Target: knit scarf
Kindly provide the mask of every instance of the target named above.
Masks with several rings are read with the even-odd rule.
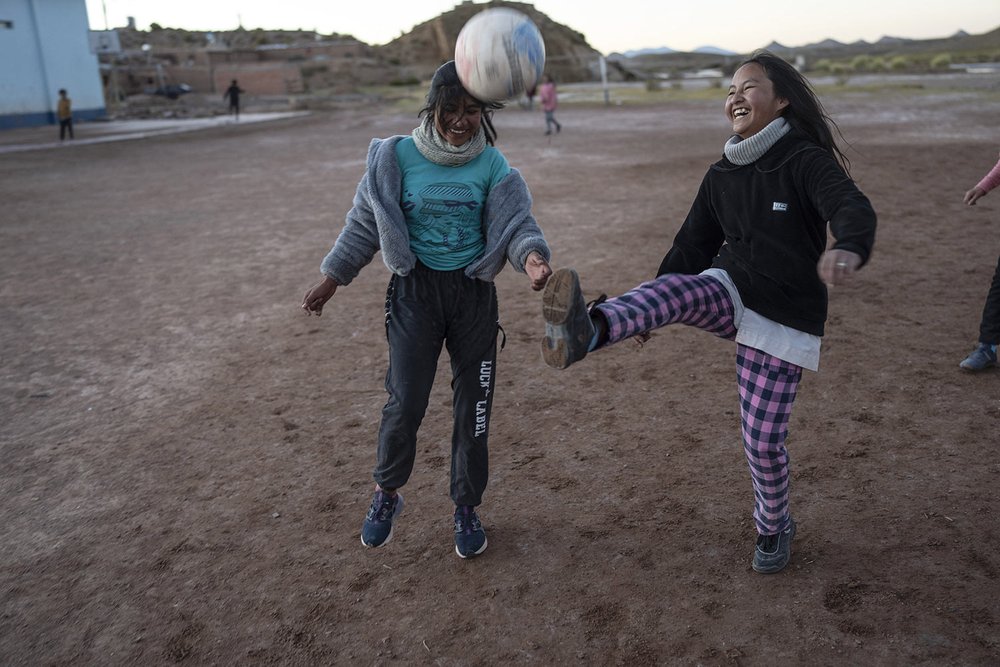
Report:
[[[425,158],[436,164],[444,166],[458,166],[463,165],[480,155],[486,146],[485,132],[482,126],[471,140],[458,147],[453,146],[443,139],[435,128],[432,115],[428,114],[424,119],[421,125],[413,130],[412,135],[418,150]]]
[[[743,166],[751,164],[761,157],[783,136],[791,129],[786,120],[779,116],[760,131],[743,140],[739,135],[732,135],[724,146],[725,157],[731,162],[737,165]]]

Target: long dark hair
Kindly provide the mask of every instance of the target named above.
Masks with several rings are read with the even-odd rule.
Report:
[[[438,68],[433,77],[427,96],[425,105],[420,111],[418,116],[428,115],[435,119],[447,104],[457,104],[464,96],[469,96],[482,106],[482,123],[487,143],[493,146],[497,135],[496,131],[492,123],[493,112],[504,107],[503,103],[493,102],[485,102],[478,99],[465,89],[458,76],[454,61],[449,61]]]
[[[838,146],[833,134],[834,129],[841,140],[845,140],[839,128],[826,111],[808,80],[796,69],[784,59],[765,50],[760,50],[751,54],[740,66],[753,63],[762,67],[774,88],[775,95],[788,100],[788,105],[783,112],[783,116],[791,126],[803,132],[816,143],[832,154],[845,171],[849,173],[850,161]]]

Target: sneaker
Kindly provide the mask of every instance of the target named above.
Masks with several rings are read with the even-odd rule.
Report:
[[[563,369],[585,357],[595,333],[595,328],[591,320],[580,286],[578,275],[573,269],[563,268],[555,271],[548,281],[543,294],[543,315],[546,322],[546,334],[542,341],[542,351],[545,362],[553,368]]]
[[[776,573],[784,569],[789,562],[791,553],[790,546],[796,531],[796,523],[790,519],[789,526],[783,531],[775,535],[758,535],[752,565],[753,570],[759,573],[766,574]]]
[[[473,506],[466,505],[456,506],[454,517],[455,535],[455,550],[458,556],[464,559],[473,557],[482,553],[487,547],[487,537]]]
[[[379,547],[389,542],[392,536],[393,528],[393,521],[401,514],[403,507],[403,498],[401,494],[391,495],[378,488],[375,493],[363,524],[361,532],[361,543],[367,547]]]
[[[979,371],[997,365],[997,353],[990,344],[984,343],[980,343],[972,353],[971,353],[959,364],[960,368],[971,371]]]

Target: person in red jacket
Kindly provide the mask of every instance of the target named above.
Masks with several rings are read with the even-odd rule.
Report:
[[[961,368],[971,371],[979,371],[997,365],[997,345],[1000,341],[1000,258],[989,289],[981,318],[979,342],[976,347],[960,364]],[[1000,184],[1000,160],[982,180],[965,194],[964,201],[969,206],[975,205],[978,200]]]
[[[543,82],[539,90],[539,100],[545,115],[546,125],[546,135],[551,135],[553,125],[558,134],[561,130],[561,125],[555,118],[554,114],[558,106],[558,97],[555,83],[551,76],[547,74],[543,78]]]
[[[846,172],[847,161],[835,143],[830,120],[808,82],[791,65],[773,54],[761,51],[745,61],[734,74],[724,109],[734,133],[724,146],[724,157],[709,168],[689,213],[653,279],[614,299],[600,299],[588,311],[575,270],[559,269],[551,276],[542,298],[546,332],[541,345],[546,364],[561,369],[584,358],[589,352],[668,324],[684,323],[736,342],[736,364],[743,442],[754,490],[754,517],[757,534],[751,565],[757,573],[777,573],[788,564],[796,528],[789,506],[789,460],[785,445],[789,417],[803,369],[817,370],[827,311],[827,285],[841,285],[868,261],[875,238],[876,216],[870,202]],[[835,239],[827,249],[827,226]]]

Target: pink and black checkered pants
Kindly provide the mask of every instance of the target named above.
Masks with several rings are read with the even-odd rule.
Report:
[[[737,344],[737,377],[741,408],[742,439],[751,474],[755,497],[754,517],[758,532],[767,536],[785,530],[789,521],[789,459],[785,446],[788,422],[803,369],[756,349]],[[608,344],[670,324],[687,324],[727,339],[734,339],[737,332],[734,322],[734,305],[724,285],[711,276],[667,274],[596,306],[608,324]]]

